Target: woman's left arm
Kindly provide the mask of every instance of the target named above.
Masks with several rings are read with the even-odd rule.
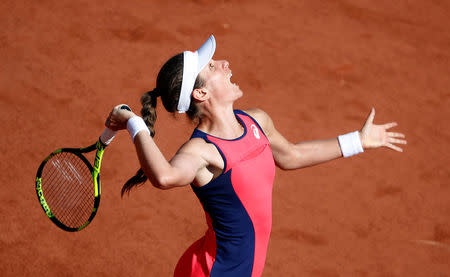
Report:
[[[281,135],[276,129],[271,118],[264,112],[258,109],[254,109],[246,111],[255,118],[263,129],[270,143],[275,161],[278,167],[288,170],[311,166],[339,158],[343,156],[340,144],[337,138],[294,143],[290,142]],[[363,127],[358,133],[360,139],[361,145],[363,149],[376,148],[384,146],[402,153],[402,149],[394,144],[406,144],[405,136],[401,133],[387,131],[398,124],[394,122],[381,125],[372,124],[375,114],[375,110],[372,108],[371,112],[366,121]]]

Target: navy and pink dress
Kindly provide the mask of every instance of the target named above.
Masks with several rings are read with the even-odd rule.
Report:
[[[224,170],[219,176],[204,186],[199,187],[191,186],[204,208],[208,229],[203,237],[190,246],[179,260],[175,270],[175,277],[187,276],[198,277],[208,276],[217,277],[231,276],[250,277],[258,277],[262,275],[272,223],[272,189],[275,172],[275,166],[269,142],[259,125],[252,117],[240,110],[235,110],[235,115],[244,127],[244,134],[237,139],[229,140],[218,138],[196,129],[191,138],[202,138],[207,142],[215,145],[224,160]]]

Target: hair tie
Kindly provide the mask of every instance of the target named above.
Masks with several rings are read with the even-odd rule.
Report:
[[[153,98],[154,97],[156,98],[161,96],[161,91],[157,88],[152,89],[154,90],[149,91],[148,90],[145,94]]]

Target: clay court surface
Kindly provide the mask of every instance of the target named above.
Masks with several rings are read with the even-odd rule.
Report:
[[[38,202],[34,188],[36,170],[43,158],[56,148],[88,146],[102,133],[104,120],[114,105],[127,102],[135,111],[140,109],[139,98],[143,92],[154,88],[156,75],[161,65],[173,55],[184,50],[195,50],[210,34],[214,34],[218,45],[215,58],[229,60],[235,82],[244,90],[244,97],[236,103],[236,108],[260,107],[271,116],[280,132],[293,142],[332,137],[361,128],[372,105],[376,110],[375,123],[398,122],[396,130],[406,134],[408,143],[403,154],[383,149],[309,168],[289,172],[277,170],[273,194],[273,225],[264,276],[450,276],[450,130],[450,3],[446,1],[355,1],[280,0],[162,1],[18,1],[2,0],[0,4],[0,114],[2,130],[1,141],[0,276],[171,276],[179,257],[189,245],[203,235],[206,229],[204,214],[199,202],[189,187],[162,191],[147,184],[123,199],[119,196],[121,185],[139,168],[135,150],[126,131],[120,134],[105,153],[102,168],[102,198],[99,212],[92,224],[79,233],[67,233],[54,226],[45,216]],[[163,110],[159,105],[156,141],[168,159],[191,134],[194,126],[181,116],[174,118]]]

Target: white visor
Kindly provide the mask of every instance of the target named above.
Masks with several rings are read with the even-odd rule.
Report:
[[[188,51],[184,51],[183,72],[183,76],[180,95],[178,104],[177,109],[179,113],[185,113],[189,108],[191,100],[191,96],[197,76],[213,57],[216,47],[215,37],[212,34],[209,39],[195,52]]]

